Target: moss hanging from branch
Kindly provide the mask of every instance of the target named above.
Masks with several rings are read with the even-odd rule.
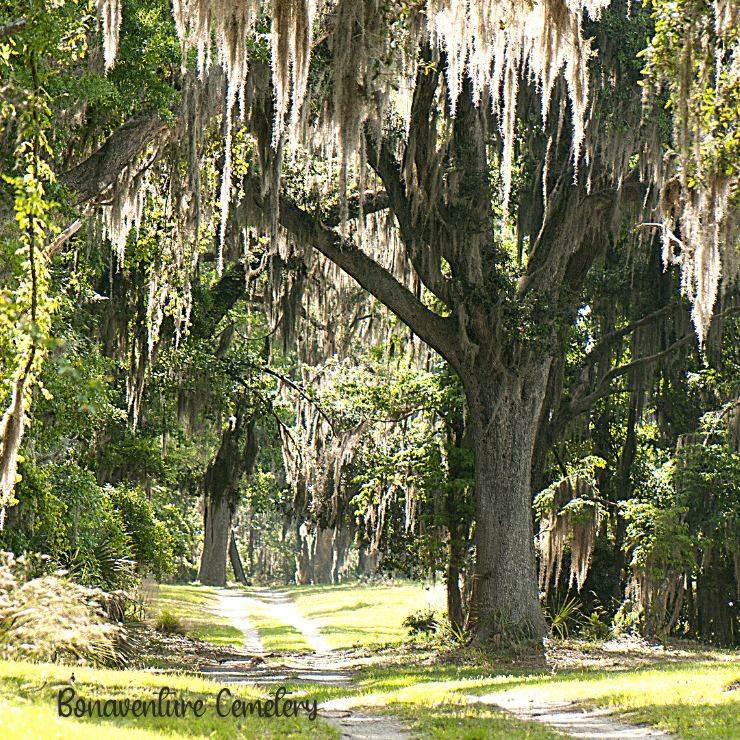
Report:
[[[570,544],[570,566],[569,589],[576,582],[578,590],[582,588],[587,576],[590,559],[601,522],[601,510],[595,499],[595,489],[591,480],[584,476],[576,475],[563,478],[538,495],[534,505],[541,510],[540,527],[538,537],[540,560],[539,587],[541,591],[547,592],[553,573],[557,584],[560,577],[565,546]]]
[[[119,42],[119,34],[122,17],[121,14],[121,0],[97,0],[98,19],[102,19],[103,27],[103,46],[105,65],[106,71],[113,67],[118,50]]]
[[[647,70],[656,87],[669,86],[674,114],[676,151],[671,153],[674,175],[663,185],[661,197],[663,256],[664,263],[680,265],[682,293],[692,301],[692,319],[701,343],[706,339],[722,273],[721,256],[725,246],[736,241],[737,225],[728,207],[737,189],[740,176],[740,142],[737,135],[740,118],[736,104],[740,73],[740,44],[736,30],[740,22],[740,6],[735,2],[716,0],[707,3],[688,0],[677,13],[673,3],[654,0],[656,34],[646,52]]]

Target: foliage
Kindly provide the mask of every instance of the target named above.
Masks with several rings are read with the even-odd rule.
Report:
[[[562,640],[566,639],[570,636],[570,631],[578,627],[582,619],[582,615],[580,609],[580,604],[575,597],[570,597],[554,607],[551,614],[547,608],[545,610],[545,616],[549,623],[551,631],[556,634]]]
[[[0,9],[0,24],[23,15],[28,27],[0,40],[1,205],[11,204],[16,226],[0,227],[0,400],[6,408],[20,387],[26,442],[10,478],[16,500],[0,538],[9,549],[46,551],[80,583],[110,588],[131,586],[143,572],[187,577],[199,555],[203,519],[197,505],[205,472],[240,403],[256,422],[260,451],[254,476],[236,491],[234,524],[242,554],[259,579],[291,581],[303,542],[295,530],[343,532],[380,566],[420,578],[446,569],[451,587],[472,582],[474,520],[475,418],[487,424],[497,405],[469,407],[471,388],[402,324],[313,251],[302,228],[290,236],[283,231],[289,199],[324,238],[334,238],[345,257],[363,252],[403,286],[407,300],[456,326],[460,373],[473,365],[517,378],[527,356],[552,363],[532,471],[537,518],[559,523],[555,580],[546,586],[548,604],[573,602],[570,585],[597,590],[605,611],[583,602],[585,629],[598,634],[628,588],[623,608],[643,630],[654,615],[661,629],[723,640],[740,633],[733,589],[740,548],[737,449],[722,427],[737,405],[737,327],[729,315],[709,327],[706,308],[696,322],[707,341],[704,356],[689,342],[670,350],[690,328],[684,293],[703,289],[697,275],[717,275],[715,261],[690,274],[692,224],[678,212],[686,203],[719,193],[698,222],[711,229],[726,211],[723,188],[737,181],[737,31],[718,3],[654,0],[651,11],[614,2],[599,19],[583,20],[590,79],[542,78],[541,61],[564,62],[563,47],[528,57],[535,89],[511,69],[491,87],[493,112],[461,90],[465,54],[487,49],[496,25],[472,25],[453,39],[443,20],[414,2],[362,7],[364,36],[356,38],[341,5],[328,7],[315,20],[305,120],[295,110],[289,145],[305,122],[316,133],[330,120],[340,128],[316,147],[269,148],[284,118],[288,87],[300,98],[300,70],[273,67],[278,116],[264,92],[278,4],[260,9],[246,39],[251,63],[241,119],[231,115],[243,66],[215,28],[191,28],[205,46],[189,50],[167,1],[124,0],[116,64],[103,57],[93,1],[11,0]],[[645,44],[645,81],[666,82],[678,125],[666,162],[663,234],[676,230],[665,254],[681,261],[682,281],[632,233],[634,190],[653,177],[656,191],[668,138],[660,90],[646,96],[645,120],[657,130],[653,154],[637,139],[635,88]],[[58,182],[127,120],[152,110],[170,127],[142,150],[84,210]],[[558,228],[560,182],[607,193],[612,179],[621,186],[608,231],[563,239],[562,269],[581,278],[540,291],[534,283],[559,269],[536,266],[561,247],[546,242]],[[381,152],[393,161],[412,216],[400,233],[401,210],[355,220],[348,211],[391,195],[367,169]],[[208,43],[231,59],[228,81],[194,73]],[[430,23],[458,52],[437,60],[415,36],[417,24]],[[480,158],[471,166],[468,126],[449,117],[450,105],[481,123]],[[410,90],[439,82],[427,114],[409,121]],[[531,40],[527,25],[503,53],[510,63]],[[558,579],[562,552],[571,548],[571,580]],[[79,232],[57,245],[60,230],[81,218]],[[690,432],[702,437],[677,454],[676,442]],[[386,142],[374,154],[364,124]],[[467,84],[480,92],[490,64]],[[581,139],[588,150],[588,168],[576,161]],[[632,368],[604,385],[619,363]],[[559,414],[591,398],[571,419]],[[589,132],[579,127],[590,99]],[[550,7],[542,3],[521,8],[524,15]],[[723,305],[734,311],[729,279]],[[360,79],[362,95],[345,93]],[[467,248],[481,242],[480,261]],[[478,6],[461,3],[464,18]],[[363,140],[356,162],[348,153]]]
[[[185,628],[180,618],[168,610],[165,609],[159,613],[154,623],[154,630],[167,634],[185,634]]]
[[[40,575],[28,577],[29,570],[34,570],[33,561],[24,556],[16,559],[12,553],[2,552],[0,556],[0,650],[3,658],[55,661],[62,660],[75,662],[81,658],[97,663],[108,663],[120,659],[118,644],[124,633],[122,628],[108,622],[103,615],[101,604],[102,591],[88,588],[73,582],[62,573]]]
[[[172,509],[167,506],[156,509],[140,489],[123,485],[99,487],[92,473],[71,462],[38,467],[24,462],[21,469],[26,479],[18,487],[19,509],[13,516],[23,516],[28,524],[17,529],[12,526],[0,534],[7,544],[15,543],[16,548],[26,546],[49,554],[58,565],[68,568],[79,583],[111,589],[131,588],[137,580],[136,566],[143,573],[150,569],[158,575],[172,571],[176,549],[177,516],[172,520]]]
[[[435,609],[428,607],[427,608],[417,609],[405,617],[402,622],[402,626],[406,627],[410,636],[414,636],[422,632],[429,634],[435,631],[438,625],[437,620],[439,615]]]

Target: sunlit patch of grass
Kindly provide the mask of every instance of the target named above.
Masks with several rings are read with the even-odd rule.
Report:
[[[454,668],[432,669],[432,680],[427,680],[424,671],[429,669],[428,665],[398,670],[393,668],[363,670],[354,691],[338,688],[325,689],[322,699],[331,701],[328,708],[349,710],[369,706],[376,712],[393,714],[409,726],[415,736],[443,740],[554,740],[563,736],[538,723],[520,721],[496,707],[471,702],[454,690],[465,686],[472,695],[482,678],[475,675],[475,668],[464,672]]]
[[[616,665],[613,670],[568,670],[555,675],[518,669],[503,675],[482,666],[406,666],[372,667],[364,670],[356,682],[356,692],[335,689],[325,694],[325,699],[334,699],[336,708],[371,706],[407,717],[428,715],[442,721],[452,734],[433,734],[431,725],[417,725],[431,736],[449,738],[467,736],[454,734],[454,724],[445,707],[461,707],[460,711],[491,711],[496,715],[497,710],[482,703],[473,703],[478,696],[487,701],[487,695],[507,691],[522,691],[535,700],[577,701],[585,707],[610,708],[615,715],[628,722],[653,726],[678,734],[684,740],[740,740],[740,691],[731,688],[740,678],[740,663],[724,661],[720,662],[674,663],[627,671]],[[498,737],[498,735],[474,734],[469,737]]]
[[[337,731],[320,721],[310,721],[303,712],[296,718],[260,718],[248,714],[244,717],[220,717],[215,708],[219,684],[198,677],[137,671],[120,671],[75,667],[75,684],[70,681],[72,668],[57,665],[17,663],[2,661],[0,665],[0,737],[15,740],[78,740],[98,740],[102,733],[120,740],[157,740],[162,737],[170,740],[233,739],[311,738],[322,740],[339,737]],[[194,700],[201,697],[207,709],[199,719],[190,711],[185,717],[67,718],[58,716],[57,705],[58,690],[73,685],[77,696],[88,700],[116,698],[151,699],[165,685],[179,698]],[[267,699],[274,689],[261,690],[240,686],[231,693],[242,700]]]
[[[204,623],[194,623],[188,632],[194,637],[201,640],[223,646],[232,645],[242,646],[244,636],[242,632],[229,624],[211,625]]]
[[[395,715],[410,723],[411,730],[424,738],[436,738],[440,740],[562,740],[562,735],[537,722],[524,722],[513,718],[502,711],[492,707],[470,706],[456,706],[447,704],[435,705],[420,708],[416,705],[403,703],[394,705],[393,711]]]
[[[257,630],[264,649],[268,651],[299,651],[310,650],[310,646],[299,631],[292,626],[284,623],[262,614],[256,613],[250,610],[247,614]]]
[[[715,664],[703,661],[692,664],[674,664],[630,671],[606,671],[595,673],[583,671],[561,675],[547,682],[536,682],[532,687],[536,696],[580,701],[589,706],[612,708],[628,721],[655,726],[668,731],[678,733],[685,740],[701,739],[712,740],[740,740],[740,698],[737,691],[726,691],[727,686],[740,678],[740,664]]]
[[[166,613],[182,621],[187,633],[198,639],[224,646],[229,645],[241,646],[243,639],[242,632],[230,624],[228,619],[214,614],[220,608],[220,600],[212,588],[201,586],[160,585],[148,609],[155,619]]]
[[[352,583],[335,586],[299,586],[282,589],[288,592],[302,614],[318,623],[322,633],[334,648],[346,648],[356,645],[400,644],[407,639],[408,633],[401,623],[406,616],[416,609],[428,606],[441,607],[444,602],[444,591],[439,587],[435,588],[412,582],[407,582],[396,585],[368,585]]]

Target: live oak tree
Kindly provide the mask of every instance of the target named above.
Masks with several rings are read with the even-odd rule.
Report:
[[[303,0],[279,0],[264,14],[256,1],[192,0],[173,4],[174,20],[183,49],[181,69],[161,67],[161,76],[171,79],[169,103],[141,110],[110,134],[105,144],[71,168],[59,167],[57,181],[67,186],[75,205],[98,201],[117,262],[123,262],[130,228],[140,228],[140,193],[160,198],[168,215],[169,268],[156,273],[147,310],[151,325],[142,337],[130,392],[132,423],[136,423],[147,357],[156,346],[165,309],[175,313],[180,330],[189,317],[189,271],[207,234],[219,273],[267,235],[270,263],[305,269],[320,253],[383,303],[450,364],[463,383],[469,413],[467,433],[475,454],[476,569],[470,619],[480,636],[508,631],[539,637],[548,631],[539,605],[531,513],[533,455],[546,436],[554,398],[562,391],[562,365],[557,361],[586,276],[609,240],[625,225],[650,214],[665,179],[662,133],[656,116],[642,115],[638,75],[628,62],[645,44],[645,15],[617,4],[602,14],[608,22],[621,17],[622,39],[597,20],[606,2],[462,2],[382,4],[351,0],[317,6]],[[686,292],[695,298],[694,324],[703,338],[711,315],[718,277],[715,239],[711,250],[672,249],[678,243],[664,196],[666,259],[682,259]],[[303,199],[280,179],[284,157],[301,157],[300,147],[329,170],[328,186]],[[2,428],[3,497],[10,492],[22,427],[22,375]],[[204,207],[202,174],[208,136],[220,128],[223,144],[216,209]],[[114,74],[122,6],[115,0],[102,0],[104,67]],[[33,67],[34,53],[27,41],[38,16],[19,4],[17,15],[3,19],[2,36],[24,42],[22,60]],[[236,161],[233,150],[241,125],[254,137],[254,157]],[[386,235],[366,231],[365,215],[388,211]],[[584,387],[569,399],[581,407],[605,390]],[[506,247],[507,210],[516,226],[518,250]],[[274,314],[286,314],[283,288],[275,288]],[[34,267],[33,216],[28,236],[31,271]],[[158,180],[146,174],[165,160],[170,157]],[[338,204],[339,218],[329,219],[330,199]],[[689,239],[695,219],[683,225]]]

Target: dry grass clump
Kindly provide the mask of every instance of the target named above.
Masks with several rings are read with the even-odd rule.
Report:
[[[82,586],[67,579],[61,570],[51,574],[38,573],[49,562],[42,557],[23,556],[16,558],[12,553],[0,552],[0,659],[22,659],[38,661],[81,660],[104,664],[118,661],[121,657],[119,647],[125,636],[124,628],[106,621],[101,605],[105,595],[103,591]]]

